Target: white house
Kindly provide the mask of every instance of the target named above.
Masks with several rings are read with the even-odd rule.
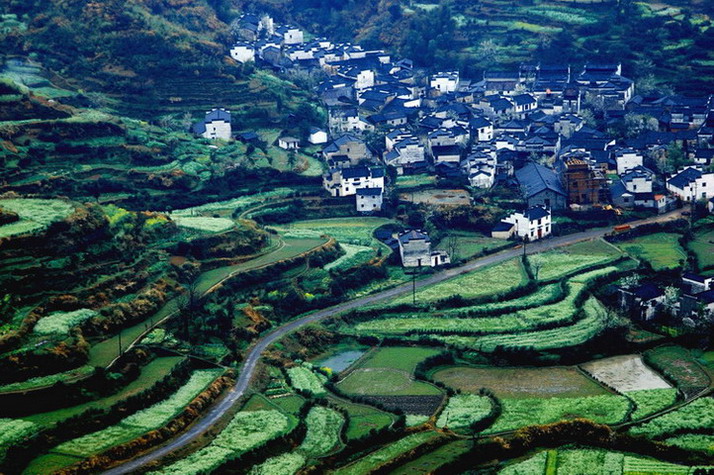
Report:
[[[442,94],[456,91],[459,84],[459,71],[451,71],[449,72],[440,72],[431,77],[430,84],[431,89],[435,90]]]
[[[350,196],[356,194],[358,189],[367,188],[384,188],[384,169],[376,167],[358,166],[357,167],[333,168],[323,176],[323,186],[333,197],[346,196]]]
[[[417,230],[411,230],[398,234],[398,242],[401,260],[404,267],[412,267],[431,266],[431,242],[428,234]]]
[[[321,129],[314,127],[310,129],[308,140],[311,144],[322,144],[327,143],[328,139],[327,132]]]
[[[536,109],[538,105],[537,99],[533,95],[525,93],[527,94],[519,94],[512,97],[511,99],[515,107],[515,113],[521,115],[521,116],[527,113]]]
[[[617,166],[617,174],[621,175],[634,168],[643,166],[643,155],[632,149],[627,148],[619,150],[615,154],[615,158]]]
[[[298,28],[291,26],[285,25],[287,26],[282,26],[276,30],[276,33],[281,36],[285,45],[289,45],[300,44],[304,42],[304,36],[302,31]]]
[[[240,42],[233,45],[230,50],[230,56],[235,60],[244,63],[255,60],[255,50],[253,46],[249,43],[244,42]]]
[[[286,150],[295,150],[299,149],[299,145],[300,143],[299,139],[292,137],[286,136],[278,138],[278,146]]]
[[[232,132],[231,123],[231,114],[224,109],[218,108],[207,112],[204,120],[195,124],[193,128],[194,133],[208,139],[215,139],[230,140]]]
[[[514,232],[518,237],[523,239],[527,238],[531,241],[543,238],[551,234],[552,224],[550,211],[543,207],[535,206],[528,209],[524,212],[516,212],[501,221],[511,224],[515,226]]]
[[[484,117],[476,117],[471,120],[469,125],[475,137],[478,142],[488,142],[492,140],[494,135],[494,128],[493,123]]]
[[[666,186],[669,191],[684,201],[689,201],[703,199],[708,199],[714,197],[714,173],[705,173],[694,166],[690,166],[685,168],[671,178],[667,180]]]
[[[361,188],[356,190],[356,211],[363,213],[367,213],[381,210],[383,202],[383,188]]]

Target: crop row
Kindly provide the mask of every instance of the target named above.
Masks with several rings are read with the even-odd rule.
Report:
[[[714,430],[714,398],[707,397],[696,400],[672,412],[663,415],[643,424],[630,429],[630,433],[634,435],[645,435],[649,437],[659,437],[670,434],[675,434],[680,431],[690,430]]]
[[[585,317],[573,324],[552,329],[538,331],[508,334],[499,334],[474,337],[470,336],[438,335],[429,336],[431,338],[460,348],[477,349],[481,351],[492,352],[499,348],[522,348],[527,347],[537,350],[545,350],[570,347],[582,344],[590,340],[602,332],[605,327],[604,312],[599,302],[594,298],[589,298],[583,306]]]
[[[17,214],[21,220],[0,226],[0,237],[7,237],[42,230],[54,222],[62,220],[68,216],[73,212],[74,208],[70,203],[62,200],[40,199],[2,199],[0,202],[0,208]]]
[[[310,368],[306,366],[298,366],[287,369],[287,373],[291,385],[298,390],[307,392],[317,396],[325,395],[326,391],[323,385],[326,379],[325,377],[321,378]]]
[[[41,335],[65,335],[69,334],[70,329],[97,315],[96,311],[89,309],[81,309],[69,312],[55,312],[40,319],[34,327],[34,332]]]
[[[354,463],[339,469],[334,472],[335,475],[363,475],[371,472],[378,468],[382,465],[392,460],[403,453],[410,451],[434,438],[439,436],[433,432],[419,432],[405,437],[382,448],[360,459]]]
[[[340,436],[341,429],[345,421],[343,416],[335,410],[320,406],[316,406],[311,409],[306,418],[307,432],[299,450],[311,456],[320,456],[327,453],[338,445]]]
[[[502,404],[502,414],[490,428],[486,429],[485,433],[493,433],[521,428],[530,425],[546,424],[562,420],[576,418],[586,418],[597,422],[611,424],[618,423],[624,420],[630,412],[631,402],[623,396],[609,394],[605,395],[575,398],[558,398],[520,399],[506,398],[499,400]]]
[[[194,372],[186,383],[180,389],[164,400],[125,418],[115,425],[104,429],[66,442],[56,447],[53,451],[84,457],[103,451],[111,447],[134,439],[151,430],[162,427],[195,398],[207,386],[219,376],[222,370],[200,370]]]
[[[524,284],[527,280],[527,276],[522,266],[520,259],[512,259],[507,261],[456,277],[440,283],[432,285],[418,291],[416,297],[418,303],[426,303],[439,300],[457,295],[465,299],[474,298],[503,293],[514,289]],[[395,305],[412,303],[412,295],[405,295],[390,302]]]
[[[468,429],[473,423],[482,420],[490,414],[492,409],[492,403],[490,397],[472,394],[459,394],[450,398],[447,405],[439,417],[436,425],[439,427],[445,427],[458,430]]]
[[[664,441],[666,444],[682,448],[688,450],[698,450],[710,452],[714,452],[714,435],[708,434],[684,434],[665,439]]]
[[[235,227],[235,222],[229,218],[211,217],[203,217],[199,216],[195,217],[189,216],[179,216],[173,218],[174,222],[179,226],[185,228],[204,232],[217,233],[229,230]]]
[[[0,462],[5,458],[7,448],[27,437],[32,435],[39,430],[38,426],[33,422],[17,419],[0,418]]]
[[[345,252],[345,254],[334,261],[324,266],[324,270],[339,269],[347,269],[369,261],[375,254],[374,248],[369,247],[343,243],[339,244]]]
[[[60,381],[66,382],[75,379],[86,377],[94,373],[95,367],[89,365],[85,365],[78,368],[65,372],[31,378],[24,381],[6,384],[7,385],[0,386],[0,392],[21,391],[36,388],[50,386]]]
[[[249,475],[292,475],[298,472],[303,465],[305,464],[306,460],[304,456],[298,452],[289,452],[268,459],[260,465],[255,466],[250,470]]]
[[[623,393],[628,397],[636,404],[636,409],[631,416],[632,420],[637,420],[657,412],[671,406],[676,402],[678,395],[678,390],[674,388],[668,388],[664,389],[650,389],[631,391]]]
[[[356,332],[364,334],[376,333],[381,334],[405,334],[417,332],[432,333],[447,332],[457,334],[483,334],[521,332],[533,329],[545,324],[561,324],[572,321],[575,311],[575,300],[584,288],[584,284],[570,284],[570,291],[565,299],[555,304],[532,308],[514,313],[491,318],[482,317],[476,318],[464,318],[426,317],[419,316],[411,317],[393,317],[359,323],[354,328]]]
[[[249,195],[245,195],[231,200],[209,203],[196,207],[172,211],[172,216],[192,216],[203,213],[229,209],[243,209],[253,205],[258,205],[270,200],[284,198],[293,194],[296,190],[289,188],[277,188],[269,192],[265,192]]]
[[[157,475],[177,474],[188,475],[207,473],[214,471],[228,460],[288,432],[290,425],[288,417],[276,410],[257,410],[259,411],[240,412],[236,414],[226,428],[207,446],[176,462],[153,473]]]

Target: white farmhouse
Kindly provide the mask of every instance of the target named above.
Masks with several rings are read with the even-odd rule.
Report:
[[[693,166],[689,166],[680,171],[678,174],[667,180],[666,186],[669,191],[684,201],[689,201],[703,199],[708,199],[714,197],[714,173],[705,173],[698,168]]]
[[[431,77],[430,84],[431,89],[438,91],[438,93],[443,94],[457,91],[459,83],[459,71],[450,71],[448,72],[440,72]]]
[[[551,234],[552,226],[551,213],[545,207],[535,206],[528,209],[524,212],[516,212],[501,221],[503,223],[514,225],[513,233],[521,239],[527,239],[531,241],[537,240],[545,237]]]
[[[233,45],[230,50],[230,56],[235,60],[244,63],[255,60],[255,50],[253,46],[249,43],[245,42],[240,42]]]
[[[348,196],[355,195],[358,189],[365,188],[384,188],[384,169],[376,167],[358,166],[357,167],[339,168],[333,168],[323,176],[323,186],[333,197]]]
[[[299,139],[292,137],[286,136],[278,138],[278,146],[283,149],[288,150],[295,150],[299,149],[300,142]]]
[[[208,139],[215,139],[230,140],[232,132],[231,125],[231,113],[221,108],[217,108],[207,112],[204,120],[195,124],[193,128],[194,133]]]
[[[617,168],[617,174],[622,175],[628,171],[634,169],[634,168],[643,166],[643,162],[644,158],[642,154],[630,148],[625,148],[616,152],[615,157]]]
[[[484,117],[476,117],[470,120],[469,125],[472,131],[473,136],[475,137],[478,142],[489,142],[493,139],[494,135],[494,130],[493,123]]]
[[[363,213],[368,213],[381,210],[383,202],[383,188],[359,188],[356,193],[356,211]]]
[[[281,36],[284,44],[287,45],[301,44],[304,40],[304,36],[302,31],[298,28],[288,25],[279,27],[276,31],[276,34]]]
[[[327,143],[328,139],[327,132],[321,129],[313,126],[310,130],[308,140],[310,143],[315,145]]]

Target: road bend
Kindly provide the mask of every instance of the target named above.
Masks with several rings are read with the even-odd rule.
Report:
[[[209,410],[200,420],[181,435],[156,449],[109,470],[103,473],[110,475],[120,475],[136,472],[146,465],[155,462],[168,455],[187,446],[213,427],[239,400],[246,392],[262,354],[270,345],[292,332],[304,326],[353,310],[396,298],[412,291],[413,285],[418,289],[436,284],[490,265],[498,263],[523,255],[524,249],[514,248],[473,260],[460,266],[437,272],[415,283],[407,283],[370,295],[362,297],[311,313],[283,325],[260,338],[249,350],[240,370],[240,374],[234,385],[223,399]],[[612,231],[611,227],[588,230],[583,232],[548,239],[528,244],[525,251],[529,254],[538,253],[584,241],[601,238]],[[679,210],[662,215],[628,223],[632,228],[641,225],[674,220],[682,217]]]

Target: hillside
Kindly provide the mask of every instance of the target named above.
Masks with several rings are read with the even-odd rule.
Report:
[[[653,83],[667,83],[682,93],[703,94],[703,86],[714,79],[714,58],[710,49],[714,30],[710,29],[713,8],[710,2],[588,2],[545,0],[512,1],[502,0],[445,0],[430,2],[379,0],[360,2],[326,2],[317,0],[287,1],[264,1],[246,2],[245,8],[269,12],[304,26],[308,30],[339,40],[354,39],[364,46],[386,48],[400,55],[412,58],[421,66],[453,69],[457,68],[471,77],[479,77],[485,68],[516,66],[522,62],[534,61],[580,64],[590,61],[622,60],[625,74],[640,79],[641,86],[652,87]]]
[[[227,25],[217,17],[217,11],[225,11],[219,1],[210,2],[216,9],[206,1],[160,0],[132,0],[128,1],[108,0],[90,2],[53,0],[6,3],[0,37],[1,49],[9,54],[30,51],[43,62],[48,69],[81,88],[121,95],[142,94],[165,78],[196,77],[202,74],[220,75],[225,73],[224,50],[229,38]]]

